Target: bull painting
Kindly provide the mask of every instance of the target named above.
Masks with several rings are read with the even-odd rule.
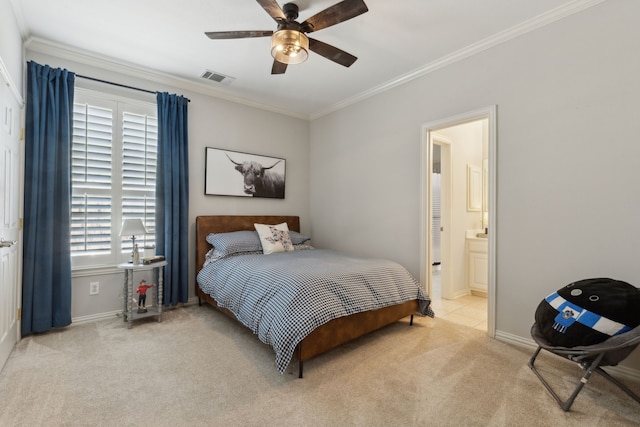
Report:
[[[271,166],[265,167],[257,162],[253,161],[246,161],[241,163],[234,161],[227,153],[227,156],[232,163],[236,165],[235,169],[243,175],[244,179],[244,192],[254,197],[277,198],[284,198],[285,181],[283,175],[270,170],[283,160],[279,160]]]
[[[243,153],[207,148],[207,162],[205,188],[205,194],[222,195],[231,195],[249,197],[274,198],[283,199],[285,194],[285,160],[281,159]]]

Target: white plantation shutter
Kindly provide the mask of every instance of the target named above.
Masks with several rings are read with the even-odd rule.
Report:
[[[113,113],[112,109],[101,108],[84,104],[74,104],[73,136],[72,143],[72,188],[71,233],[71,253],[102,254],[109,254],[111,250],[111,220],[112,200],[111,193],[112,157],[111,153],[113,129],[112,123]]]
[[[145,115],[135,114],[124,112],[123,117],[123,159],[122,190],[123,194],[122,205],[123,219],[132,218],[142,218],[149,234],[145,236],[140,236],[140,246],[155,244],[155,192],[157,157],[157,118]],[[131,250],[131,241],[127,240],[123,242],[123,249]]]
[[[135,236],[140,247],[154,244],[155,220],[155,189],[157,154],[157,130],[156,105],[104,95],[84,90],[77,90],[74,105],[72,164],[72,201],[71,252],[74,267],[79,266],[102,265],[118,263],[128,258],[131,248],[130,236],[119,236],[122,221],[127,218],[141,218],[149,232],[147,236]]]

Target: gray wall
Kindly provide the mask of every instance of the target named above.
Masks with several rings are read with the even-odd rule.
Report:
[[[640,2],[633,0],[610,0],[386,92],[311,122],[311,217],[313,238],[316,244],[396,259],[419,278],[420,164],[421,125],[491,105],[497,105],[497,264],[496,327],[499,335],[527,339],[537,305],[547,294],[575,280],[590,277],[614,277],[640,286],[640,265],[636,248],[639,233],[640,201],[636,188],[640,178],[638,137],[640,133],[640,39],[637,28],[640,24]],[[632,365],[640,367],[637,351]]]

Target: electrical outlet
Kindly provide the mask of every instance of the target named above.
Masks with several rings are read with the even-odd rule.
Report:
[[[90,295],[95,295],[99,294],[99,282],[90,282]]]

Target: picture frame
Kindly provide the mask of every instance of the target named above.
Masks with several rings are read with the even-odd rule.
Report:
[[[285,199],[286,167],[286,159],[280,158],[209,147],[205,147],[205,195],[269,198],[280,199]]]

